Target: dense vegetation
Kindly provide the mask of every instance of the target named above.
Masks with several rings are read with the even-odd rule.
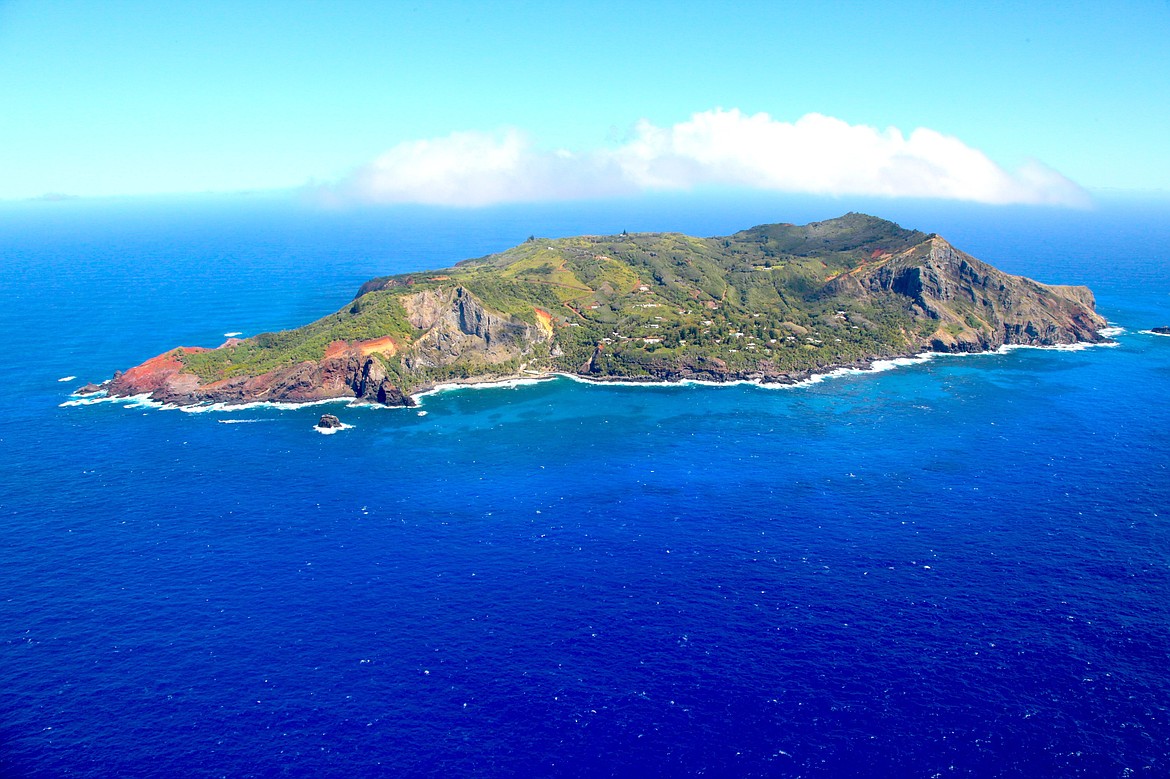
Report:
[[[487,309],[535,326],[538,309],[550,315],[556,348],[540,343],[510,362],[492,364],[496,372],[532,367],[615,376],[659,375],[677,369],[720,373],[793,373],[897,352],[923,332],[901,296],[844,294],[831,281],[863,265],[922,243],[928,236],[873,217],[851,213],[845,217],[804,226],[766,225],[721,238],[697,238],[671,232],[546,239],[535,238],[502,253],[464,262],[445,270],[385,277],[366,283],[351,306],[302,328],[260,335],[218,350],[181,355],[188,369],[205,381],[264,372],[306,360],[321,360],[331,342],[357,342],[389,335],[406,348],[395,355],[379,355],[387,372],[408,387],[471,375],[481,368],[473,359],[442,366],[410,364],[408,350],[424,333],[410,324],[402,299],[424,290],[466,289]]]

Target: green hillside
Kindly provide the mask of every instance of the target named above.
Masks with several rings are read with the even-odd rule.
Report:
[[[368,282],[351,306],[303,328],[260,335],[227,348],[184,356],[187,367],[208,382],[241,373],[258,373],[303,360],[320,360],[330,342],[362,340],[390,334],[409,344],[416,335],[397,299],[430,288],[462,285],[488,308],[536,325],[536,308],[551,314],[561,355],[550,359],[553,368],[574,372],[593,357],[597,344],[603,344],[599,370],[607,375],[630,376],[683,359],[691,363],[718,358],[730,369],[748,369],[763,359],[785,372],[855,360],[902,345],[913,325],[899,301],[840,299],[822,293],[825,282],[872,259],[875,253],[901,251],[927,237],[873,217],[853,213],[843,218],[804,227],[771,225],[753,228],[725,238],[695,238],[676,233],[647,233],[532,240],[502,253],[460,263],[451,269],[386,277]],[[387,359],[387,368],[398,368],[399,357]]]

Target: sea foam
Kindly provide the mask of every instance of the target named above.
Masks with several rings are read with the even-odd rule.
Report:
[[[463,390],[498,389],[514,389],[519,387],[539,384],[552,379],[554,375],[526,378],[514,378],[492,381],[458,383],[458,382],[439,384],[428,390],[412,395],[416,402],[423,398],[442,393]]]
[[[351,429],[355,426],[341,422],[340,426],[327,428],[318,426],[314,426],[314,430],[323,435],[332,435],[343,430]]]
[[[737,379],[725,382],[697,379],[684,379],[677,381],[594,379],[567,373],[555,373],[477,382],[455,382],[439,384],[412,397],[420,406],[423,399],[438,394],[463,390],[512,389],[540,384],[558,377],[582,384],[659,389],[667,389],[691,386],[716,387],[753,386],[769,390],[790,390],[810,387],[831,379],[877,373],[925,363],[940,357],[973,357],[1008,354],[1013,351],[1027,349],[1062,351],[1079,351],[1096,347],[1115,347],[1121,345],[1116,340],[1102,343],[1079,343],[1048,345],[1006,344],[992,350],[977,352],[923,352],[913,355],[875,360],[868,367],[838,367],[791,382],[768,382],[746,379]],[[91,405],[106,402],[126,402],[125,408],[151,408],[163,410],[178,410],[189,413],[230,412],[259,409],[293,410],[320,405],[343,403],[349,408],[403,409],[408,406],[391,406],[375,403],[359,398],[332,398],[302,402],[260,401],[238,404],[220,402],[183,406],[155,401],[145,394],[127,397],[108,397],[102,392],[91,396],[74,396],[59,405],[63,407]],[[1124,327],[1112,325],[1097,331],[1102,335],[1111,338],[1128,332]],[[327,434],[344,427],[321,431]],[[1150,331],[1139,331],[1160,336]]]

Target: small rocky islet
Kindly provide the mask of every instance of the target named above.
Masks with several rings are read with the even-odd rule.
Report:
[[[315,426],[320,429],[325,430],[339,429],[343,427],[343,424],[337,415],[327,414],[323,414]]]
[[[79,388],[79,395],[104,390],[113,397],[144,395],[171,404],[305,402],[344,397],[395,406],[415,406],[414,395],[440,384],[562,373],[598,380],[794,382],[837,367],[866,367],[876,360],[927,352],[981,352],[1009,344],[1047,346],[1107,340],[1088,287],[1049,285],[1003,272],[955,248],[940,236],[908,229],[877,217],[853,213],[819,223],[761,225],[725,237],[699,238],[676,233],[645,233],[530,240],[507,251],[458,263],[451,268],[376,278],[363,285],[355,298],[337,312],[297,329],[230,339],[218,348],[177,347],[112,377],[107,383]]]

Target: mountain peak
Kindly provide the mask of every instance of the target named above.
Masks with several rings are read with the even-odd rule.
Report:
[[[810,256],[817,253],[858,251],[897,253],[921,242],[929,236],[919,231],[905,229],[893,222],[863,213],[851,212],[843,216],[799,226],[791,224],[770,224],[757,226],[735,234],[734,238],[772,245],[775,250],[798,256]]]

